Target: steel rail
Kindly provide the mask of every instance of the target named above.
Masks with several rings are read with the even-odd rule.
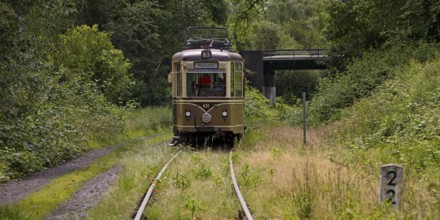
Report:
[[[158,181],[168,166],[181,151],[180,149],[176,154],[174,154],[172,158],[168,161],[156,177],[150,186],[149,190],[148,190],[138,211],[134,219],[135,220],[140,220],[151,196],[153,192],[155,186]]]
[[[234,188],[238,197],[243,210],[248,220],[253,220],[253,218],[240,191],[236,180],[234,171],[233,167],[232,158],[232,150],[231,150],[229,155],[229,159],[231,176],[233,182]]]

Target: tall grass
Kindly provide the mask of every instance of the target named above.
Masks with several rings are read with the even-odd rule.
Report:
[[[419,173],[410,167],[405,168],[404,194],[402,198],[403,203],[399,213],[395,212],[386,205],[378,204],[379,175],[381,163],[365,165],[370,161],[376,160],[377,154],[364,154],[362,158],[336,147],[335,143],[331,141],[345,125],[341,123],[336,123],[325,127],[310,129],[307,136],[310,141],[306,146],[302,142],[302,130],[289,127],[274,127],[260,131],[266,134],[266,138],[247,150],[237,153],[236,168],[243,194],[255,218],[302,219],[391,219],[400,217],[409,218],[430,218],[434,219],[439,217],[438,177],[426,175],[421,179]],[[339,159],[345,155],[353,156],[353,162],[345,163]],[[439,170],[431,170],[437,174]]]
[[[336,164],[325,158],[328,148],[325,144],[323,136],[331,129],[314,130],[310,131],[310,142],[306,147],[302,143],[302,130],[288,127],[275,127],[264,131],[268,137],[256,145],[253,150],[242,152],[237,160],[237,167],[240,185],[243,189],[244,196],[256,218],[271,218],[294,219],[298,218],[329,219],[354,216],[360,217],[370,215],[376,206],[377,198],[377,188],[373,182],[373,176]]]
[[[236,217],[240,209],[236,198],[234,194],[228,168],[227,152],[206,149],[198,152],[186,151],[179,155],[179,157],[168,169],[161,182],[161,187],[157,189],[156,194],[146,213],[147,219],[217,219],[221,218],[232,219]]]
[[[150,107],[139,109],[135,109],[128,113],[126,121],[125,129],[129,137],[136,137],[148,135],[159,132],[163,129],[169,129],[171,133],[172,119],[172,115],[170,107],[158,107]]]

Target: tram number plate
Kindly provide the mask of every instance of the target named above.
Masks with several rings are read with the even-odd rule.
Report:
[[[203,106],[202,104],[203,108],[207,109],[208,108],[210,107],[210,104],[203,104]]]

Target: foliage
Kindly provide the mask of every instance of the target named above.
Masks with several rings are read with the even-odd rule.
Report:
[[[263,0],[230,0],[231,12],[228,21],[228,26],[232,32],[234,41],[236,45],[236,50],[250,49],[250,40],[253,34],[250,30],[252,23],[258,20],[263,13],[264,9],[265,1]]]
[[[266,118],[274,115],[271,113],[271,109],[269,101],[255,88],[246,83],[245,107],[245,116],[249,118],[253,117],[262,118]]]
[[[58,13],[69,15],[73,11],[67,0],[50,5],[46,5],[40,2],[24,3],[0,3],[0,9],[5,12],[1,24],[9,33],[13,33],[0,42],[0,48],[4,49],[4,53],[1,58],[0,95],[0,122],[0,177],[1,181],[19,177],[30,172],[40,171],[46,167],[59,164],[77,155],[84,150],[88,141],[92,139],[104,138],[121,132],[122,126],[123,110],[109,103],[95,82],[84,71],[87,67],[80,65],[90,64],[92,55],[84,59],[88,53],[78,53],[82,50],[73,51],[67,56],[56,56],[55,53],[60,45],[54,42],[60,31],[70,24],[70,21],[63,20]],[[106,51],[115,54],[109,56],[100,49],[95,47],[95,54],[104,54],[99,60],[95,60],[102,72],[115,73],[123,72],[127,65],[119,65],[126,61],[120,53],[115,50]],[[105,34],[91,31],[84,39],[83,46],[96,37],[104,36]],[[65,41],[63,45],[67,48],[80,48],[77,42]],[[60,25],[53,29],[44,27],[48,22],[54,25]],[[100,43],[109,47],[112,45],[104,38]],[[51,12],[52,8],[65,7],[63,11]],[[62,20],[49,20],[55,17]],[[68,36],[62,34],[60,38]],[[68,60],[74,58],[79,60]]]
[[[281,39],[283,34],[281,30],[274,24],[270,22],[266,21],[259,21],[254,23],[251,27],[251,31],[253,34],[250,38],[250,44],[251,48],[262,49],[273,49],[278,48],[281,43]]]
[[[248,164],[244,164],[244,165],[240,173],[241,183],[242,181],[243,186],[251,188],[256,187],[261,181],[261,175],[260,173],[256,171],[252,171]]]
[[[343,54],[348,58],[354,56],[359,56],[365,50],[372,48],[378,48],[389,40],[398,39],[409,39],[413,41],[417,41],[421,40],[438,42],[440,33],[438,27],[440,12],[440,5],[438,1],[429,0],[423,1],[377,0],[379,1],[331,1],[328,11],[330,15],[326,32],[327,37],[333,42],[334,48],[339,54]]]
[[[296,44],[288,44],[285,39],[281,48],[328,48],[328,43],[324,36],[323,31],[325,27],[327,19],[327,14],[326,10],[327,1],[321,1],[293,0],[277,1],[273,0],[267,2],[266,16],[268,20],[274,23],[277,27],[281,29],[289,36],[290,40],[296,42]]]
[[[336,124],[339,131],[333,137],[335,147],[330,154],[331,160],[352,167],[362,167],[367,173],[377,174],[377,168],[385,164],[398,164],[405,167],[405,192],[402,196],[403,205],[399,216],[406,218],[419,218],[421,212],[424,218],[438,218],[438,210],[440,199],[437,195],[440,189],[439,181],[437,173],[440,168],[440,136],[438,112],[440,111],[440,98],[439,73],[440,61],[437,55],[427,61],[422,61],[413,60],[394,69],[395,77],[385,80],[369,97],[356,101],[353,106],[346,109],[342,112],[347,118]],[[380,216],[390,214],[386,207],[378,207],[375,215]],[[419,209],[423,207],[423,211],[405,211]],[[412,200],[417,197],[417,201]]]
[[[364,54],[362,59],[357,59],[347,66],[347,71],[342,73],[338,73],[336,77],[323,79],[319,84],[318,91],[310,104],[310,120],[315,123],[338,119],[340,116],[340,110],[351,105],[357,100],[370,95],[376,88],[387,80],[396,76],[396,70],[401,66],[413,59],[424,61],[428,59],[435,51],[435,45],[427,44],[423,44],[408,45],[398,44],[391,47],[384,47],[383,49],[373,50]]]
[[[250,2],[246,1],[235,1],[232,8],[242,14],[237,14],[230,19],[230,28],[234,33],[235,41],[239,41],[238,49],[275,49],[324,48],[328,47],[328,43],[324,36],[323,32],[327,18],[327,13],[324,1],[287,0],[285,1],[266,1],[262,7],[259,1]],[[276,71],[277,78],[282,80],[277,80],[277,95],[282,96],[285,101],[290,104],[295,103],[296,99],[301,97],[301,93],[307,89],[307,93],[311,94],[314,90],[317,84],[317,74],[304,71],[292,70]],[[247,4],[254,3],[253,8],[246,12]],[[247,30],[241,30],[235,31],[237,27],[243,28],[244,24]],[[235,7],[244,7],[242,8],[233,8]]]
[[[313,2],[301,0],[273,1],[262,1],[258,0],[254,1],[246,0],[231,0],[231,15],[229,19],[229,26],[233,34],[238,50],[249,49],[269,49],[292,48],[301,48],[326,47],[327,43],[322,31],[324,29],[327,16],[325,9],[326,1],[313,1]]]
[[[198,179],[207,179],[211,177],[212,176],[212,172],[210,166],[204,163],[202,163],[200,164],[192,170],[194,177]]]
[[[438,58],[425,64],[414,61],[398,70],[395,79],[389,80],[377,90],[373,98],[369,98],[361,101],[352,108],[351,118],[356,123],[356,127],[350,127],[345,131],[343,140],[346,147],[352,149],[354,153],[361,151],[373,152],[381,149],[383,155],[375,159],[383,163],[396,162],[403,164],[419,172],[427,169],[440,168],[440,131],[438,113],[440,109],[440,87],[438,83],[440,79],[440,62]]]
[[[302,99],[302,93],[306,92],[307,96],[307,100],[311,100],[315,91],[317,87],[322,74],[320,71],[278,71],[276,74],[277,92],[280,98],[281,96],[286,103],[292,105],[298,104],[300,99]]]
[[[190,26],[202,25],[206,26],[224,24],[226,20],[227,10],[225,1],[213,1],[201,0],[191,1],[169,0],[156,0],[118,1],[114,0],[110,1],[97,0],[99,1],[82,1],[82,5],[77,5],[80,16],[78,20],[91,25],[96,23],[104,30],[112,33],[112,41],[117,49],[121,49],[126,57],[130,60],[133,65],[130,71],[135,81],[132,98],[138,101],[144,107],[148,105],[162,105],[170,101],[170,89],[167,80],[167,76],[170,70],[170,59],[173,54],[181,49],[181,45],[184,41],[183,36],[184,29]]]
[[[97,88],[105,97],[109,101],[115,103],[126,102],[129,95],[130,87],[133,83],[128,72],[130,64],[120,50],[114,49],[110,40],[110,36],[104,32],[99,32],[97,26],[90,27],[83,25],[68,30],[66,34],[60,36],[60,40],[56,46],[55,52],[52,59],[58,68],[66,68],[70,70],[68,75],[63,75],[61,80],[68,82],[75,77],[80,76],[84,82],[91,82],[95,84]]]
[[[133,108],[129,109],[126,119],[125,128],[126,133],[130,137],[137,137],[149,135],[159,132],[164,129],[169,129],[172,125],[172,113],[170,107],[162,107],[153,107],[139,108],[135,109]]]

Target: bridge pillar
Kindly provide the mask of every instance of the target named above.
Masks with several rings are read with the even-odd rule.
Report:
[[[243,57],[245,61],[246,77],[251,83],[251,85],[252,85],[262,92],[263,92],[264,81],[263,70],[264,66],[263,57],[264,52],[260,50],[256,50],[258,51],[241,51],[239,52]]]
[[[275,105],[276,99],[276,95],[275,76],[275,70],[271,69],[267,70],[266,68],[264,71],[264,78],[263,93],[265,96],[265,97],[269,99],[271,104],[274,105]]]

